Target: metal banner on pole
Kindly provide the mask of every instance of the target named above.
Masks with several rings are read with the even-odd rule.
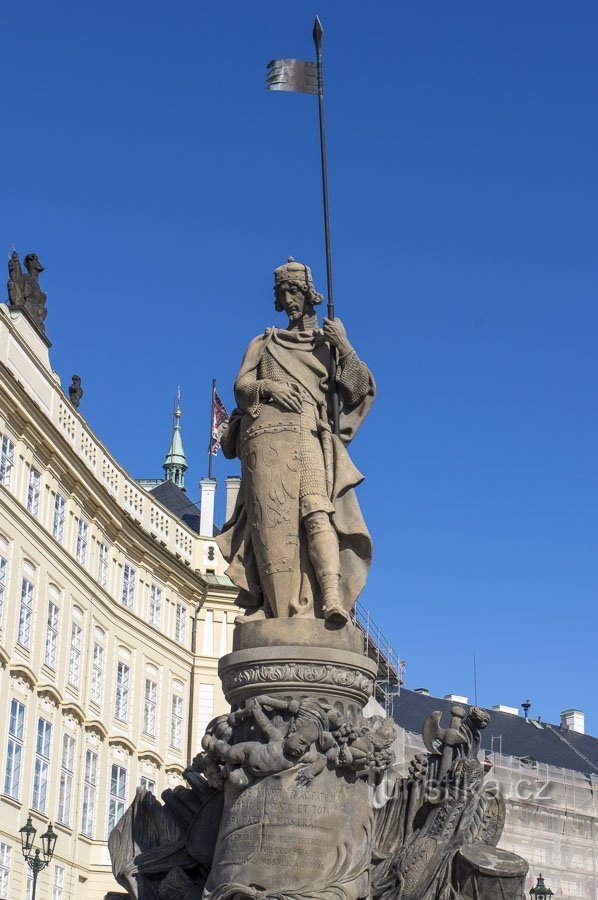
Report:
[[[316,16],[313,32],[317,58],[315,62],[292,59],[282,59],[272,60],[267,67],[267,90],[296,92],[317,95],[318,99],[323,204],[328,304],[328,319],[335,319],[333,291],[328,192],[324,108],[323,74],[322,55],[323,28],[318,16]],[[330,381],[333,429],[336,435],[340,434],[339,415],[339,398],[336,377],[337,362],[335,349],[331,347],[331,363]]]

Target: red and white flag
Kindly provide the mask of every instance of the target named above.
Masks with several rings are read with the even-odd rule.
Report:
[[[212,424],[210,444],[209,452],[215,457],[220,449],[222,435],[229,421],[229,416],[224,405],[214,389],[213,401]]]

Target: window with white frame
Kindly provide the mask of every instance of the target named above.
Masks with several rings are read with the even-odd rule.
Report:
[[[108,556],[108,547],[104,542],[99,542],[98,547],[98,581],[101,587],[106,587],[108,582],[108,567],[109,563]]]
[[[7,584],[8,562],[6,557],[0,554],[0,628],[3,624],[3,615]],[[0,548],[3,552],[6,546],[3,541],[0,541]]]
[[[183,712],[183,697],[173,693],[171,700],[170,736],[170,746],[179,751],[182,747],[182,734]]]
[[[31,627],[33,608],[34,585],[26,578],[22,577],[21,589],[17,641],[24,649],[29,649],[31,640]]]
[[[27,509],[33,516],[37,517],[39,513],[40,498],[41,492],[41,475],[39,471],[32,467],[29,472],[29,477],[28,481],[26,505]]]
[[[62,542],[64,535],[64,528],[66,503],[64,498],[58,492],[55,495],[52,524],[52,535],[60,542]]]
[[[48,721],[41,717],[38,720],[35,754],[34,775],[32,799],[32,808],[45,814],[47,803],[48,780],[52,727]]]
[[[0,899],[5,900],[9,897],[9,879],[11,868],[11,856],[12,850],[11,846],[3,842],[0,842]]]
[[[186,620],[187,610],[185,605],[177,601],[176,607],[175,620],[175,640],[184,645],[186,633]]]
[[[64,900],[64,883],[65,869],[61,866],[56,864],[54,867],[54,873],[52,887],[52,900]]]
[[[76,559],[81,565],[85,565],[87,556],[88,538],[88,523],[83,518],[79,518],[77,532],[76,555]]]
[[[27,874],[25,900],[32,900],[33,896],[33,878],[32,873],[30,869],[28,869]]]
[[[81,826],[81,832],[85,835],[94,838],[97,800],[98,780],[98,755],[91,750],[87,748],[85,758],[82,811]]]
[[[133,609],[135,590],[136,569],[127,563],[125,563],[123,567],[123,579],[121,599],[122,605],[130,609]]]
[[[78,687],[80,680],[81,660],[82,638],[82,628],[77,623],[73,622],[71,626],[71,632],[69,652],[68,683],[74,687]]]
[[[156,732],[157,685],[157,683],[149,678],[145,678],[144,699],[143,722],[143,729],[144,733],[150,736],[155,736]]]
[[[108,836],[124,813],[125,808],[127,785],[127,772],[123,767],[113,764],[111,768],[110,793],[109,800],[108,823]]]
[[[12,471],[14,467],[14,442],[5,434],[1,437],[0,448],[0,484],[7,488],[10,488],[12,476]]]
[[[94,641],[92,657],[92,664],[91,683],[90,696],[93,703],[101,705],[103,694],[104,668],[105,661],[104,646]]]
[[[58,641],[59,623],[59,606],[52,600],[48,600],[48,612],[45,642],[44,663],[54,670],[56,669]]]
[[[70,827],[71,823],[72,807],[73,782],[75,763],[75,738],[64,732],[62,741],[61,762],[58,797],[57,812],[56,818],[58,822]]]
[[[4,794],[19,800],[22,763],[25,720],[25,706],[16,699],[12,699],[10,708],[9,723],[9,729],[4,786]]]
[[[145,776],[140,776],[139,783],[139,787],[140,787],[155,795],[156,781]]]
[[[149,623],[159,628],[161,624],[162,604],[162,588],[154,584],[150,585],[149,613],[148,617]]]
[[[129,686],[129,678],[130,670],[128,665],[121,661],[117,663],[115,705],[114,714],[115,718],[126,723],[128,716]]]

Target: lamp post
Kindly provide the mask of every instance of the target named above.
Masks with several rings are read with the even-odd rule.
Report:
[[[54,831],[50,822],[46,831],[41,837],[42,847],[42,852],[38,848],[34,850],[33,845],[37,831],[32,822],[31,816],[29,816],[26,823],[19,831],[23,855],[28,865],[32,872],[33,884],[31,900],[35,900],[37,879],[39,872],[48,866],[53,856],[56,842],[58,835]]]
[[[540,874],[538,877],[536,886],[531,888],[529,892],[531,900],[550,900],[554,895],[551,889],[545,885],[543,876]]]

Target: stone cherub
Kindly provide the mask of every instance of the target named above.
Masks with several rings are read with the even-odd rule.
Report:
[[[24,263],[27,273],[23,273],[17,251],[13,250],[8,263],[9,277],[8,284],[9,302],[11,307],[22,309],[26,312],[32,321],[41,332],[45,333],[45,321],[47,313],[45,306],[47,295],[41,289],[39,285],[39,274],[45,270],[36,253],[30,253],[25,256]]]
[[[263,695],[247,700],[243,708],[229,714],[226,723],[220,718],[212,723],[212,734],[204,736],[202,745],[209,759],[225,762],[229,782],[240,788],[247,787],[253,780],[267,777],[301,764],[305,765],[297,780],[307,784],[326,767],[326,752],[335,744],[328,730],[329,723],[326,711],[322,705],[312,700],[288,701]],[[233,729],[249,719],[255,724],[267,741],[249,740],[232,743]],[[291,717],[290,722],[279,726],[268,717],[264,709],[289,713]],[[207,762],[208,772],[213,773],[213,763]]]
[[[275,270],[275,308],[289,316],[286,328],[269,328],[250,343],[235,383],[236,406],[221,444],[226,457],[241,459],[242,481],[235,510],[217,541],[229,566],[227,573],[240,590],[237,603],[247,611],[243,621],[257,618],[302,616],[324,618],[340,626],[348,621],[353,604],[364,586],[371,558],[371,541],[353,490],[363,479],[350,460],[346,448],[367,415],[375,396],[375,383],[367,366],[359,359],[340,320],[325,319],[321,331],[314,309],[323,299],[315,289],[310,268],[292,259]],[[340,400],[340,436],[333,434],[330,396],[333,353],[338,362],[335,378]]]

